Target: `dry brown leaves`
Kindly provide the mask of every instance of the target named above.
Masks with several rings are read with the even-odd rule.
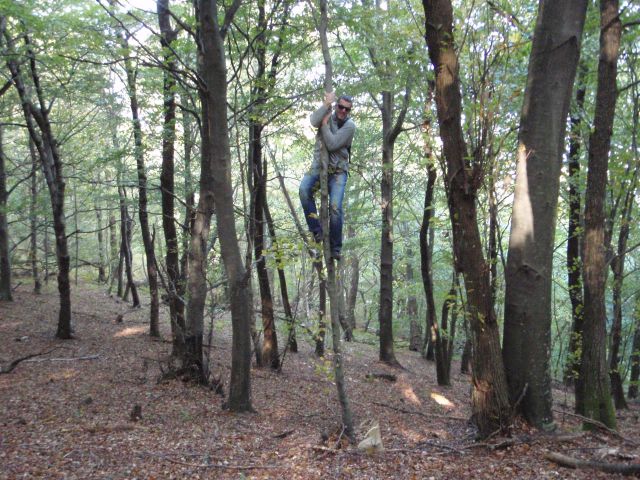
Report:
[[[434,364],[423,361],[416,353],[401,351],[397,355],[405,370],[394,370],[379,363],[375,346],[358,343],[344,344],[348,392],[361,439],[374,422],[379,422],[385,451],[371,456],[346,445],[339,437],[340,413],[330,377],[331,362],[314,357],[311,342],[299,341],[301,353],[288,355],[281,375],[265,369],[253,371],[253,402],[257,414],[232,414],[222,409],[224,398],[207,389],[176,380],[159,383],[160,363],[166,361],[170,348],[166,311],[162,320],[165,341],[152,340],[147,334],[147,310],[131,310],[124,302],[114,300],[97,287],[86,286],[74,288],[73,305],[76,339],[64,342],[53,338],[57,316],[57,299],[54,288],[37,297],[22,286],[12,303],[0,303],[0,365],[5,366],[20,356],[56,350],[21,362],[11,373],[0,375],[0,478],[88,479],[92,478],[135,479],[196,478],[381,479],[616,478],[609,474],[563,468],[545,459],[546,452],[555,451],[579,458],[631,463],[638,462],[639,448],[620,438],[602,433],[549,438],[521,426],[515,427],[512,439],[496,438],[484,446],[474,443],[474,430],[465,419],[469,416],[469,377],[455,374],[453,387],[436,386]],[[230,328],[226,317],[215,322],[212,353],[212,372],[228,383],[230,359]],[[640,444],[638,404],[619,415],[622,436]],[[567,415],[555,415],[563,433],[579,431],[579,420]],[[570,394],[556,390],[557,407],[568,409]]]

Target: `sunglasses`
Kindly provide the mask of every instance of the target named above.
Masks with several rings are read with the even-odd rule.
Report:
[[[352,111],[351,110],[351,107],[348,107],[341,104],[337,104],[337,107],[341,110],[348,112]]]

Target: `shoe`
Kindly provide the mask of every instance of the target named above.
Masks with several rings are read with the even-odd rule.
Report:
[[[332,252],[331,254],[331,258],[336,261],[340,261],[341,257],[341,253],[339,252]]]
[[[314,232],[313,235],[314,240],[316,243],[321,244],[323,239],[323,237],[322,232]]]

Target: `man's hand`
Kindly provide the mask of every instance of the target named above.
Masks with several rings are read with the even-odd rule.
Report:
[[[324,101],[324,105],[327,107],[331,107],[332,103],[336,101],[336,96],[334,92],[332,91],[333,92],[329,92],[325,93]]]

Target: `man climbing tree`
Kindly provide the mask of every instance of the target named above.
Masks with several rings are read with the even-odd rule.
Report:
[[[325,96],[322,106],[311,115],[310,120],[313,127],[320,129],[322,140],[318,135],[315,146],[312,165],[301,181],[299,192],[302,205],[309,230],[312,234],[315,242],[320,244],[323,235],[322,228],[317,211],[314,194],[320,183],[321,168],[320,153],[323,140],[329,153],[328,176],[328,184],[330,204],[330,223],[329,234],[331,254],[331,259],[340,260],[342,244],[343,214],[342,206],[345,190],[350,157],[350,150],[355,130],[355,124],[349,115],[352,108],[352,98],[346,95],[340,96],[335,107],[335,112],[331,115],[331,108],[336,96],[334,92],[328,92]]]

